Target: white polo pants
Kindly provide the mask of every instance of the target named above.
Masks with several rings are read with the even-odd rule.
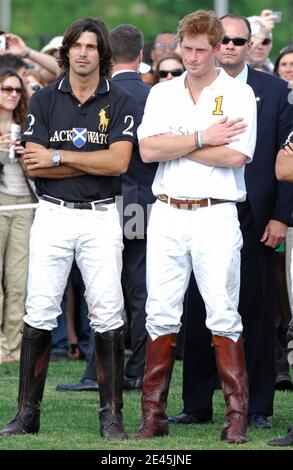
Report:
[[[123,247],[122,238],[122,231],[119,221],[119,215],[115,204],[104,205],[102,210],[83,210],[66,208],[44,201],[40,201],[40,206],[37,210],[31,231],[29,264],[28,291],[24,321],[32,327],[47,330],[51,330],[57,326],[57,318],[61,313],[60,306],[74,256],[81,272],[85,287],[85,297],[88,305],[90,324],[95,331],[102,332],[122,327],[123,297],[121,285],[122,251]]]
[[[183,298],[189,282],[191,271],[193,269],[199,290],[205,303],[207,316],[206,323],[213,335],[220,335],[228,337],[236,341],[243,330],[241,318],[237,311],[239,299],[240,277],[240,252],[242,245],[242,236],[239,225],[235,203],[223,203],[195,210],[178,209],[160,201],[156,201],[151,212],[147,238],[147,281],[148,297],[146,307],[147,316],[146,325],[148,331],[153,340],[162,335],[178,332],[181,325],[180,320],[183,308]]]

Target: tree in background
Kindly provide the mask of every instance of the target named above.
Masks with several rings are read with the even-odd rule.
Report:
[[[146,40],[150,40],[160,31],[167,30],[176,31],[178,20],[186,14],[199,8],[214,9],[214,0],[105,0],[49,0],[29,0],[12,0],[12,24],[11,31],[22,36],[34,47],[41,48],[53,36],[62,34],[70,22],[86,16],[102,16],[109,29],[111,29],[121,23],[133,23],[144,32]],[[230,0],[230,13],[235,13],[247,16],[259,14],[263,9],[271,9],[275,11],[283,11],[282,24],[275,26],[273,33],[274,37],[274,44],[272,52],[272,58],[276,57],[280,49],[288,44],[293,43],[293,0],[248,0],[234,1]]]

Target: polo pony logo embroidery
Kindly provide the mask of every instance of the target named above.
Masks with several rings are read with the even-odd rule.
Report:
[[[107,106],[101,109],[99,113],[100,122],[98,128],[100,132],[105,133],[108,127],[109,122],[109,118],[106,115],[106,110],[109,106],[108,104]]]

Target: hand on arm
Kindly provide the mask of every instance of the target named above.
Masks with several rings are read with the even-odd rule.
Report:
[[[227,144],[240,140],[236,137],[245,132],[247,125],[242,118],[234,118],[229,121],[228,117],[224,117],[207,128],[206,130],[202,131],[202,140],[203,148],[194,151],[186,157],[196,162],[209,166],[235,168],[240,168],[246,163],[247,157],[243,154],[226,146]]]
[[[291,182],[293,182],[293,143],[291,143],[284,147],[286,148],[280,150],[278,153],[276,161],[276,175],[278,180],[285,180]]]
[[[217,146],[223,145],[240,140],[235,137],[245,132],[248,124],[244,123],[242,118],[236,118],[229,121],[227,116],[221,119],[207,128],[206,130],[202,131],[202,145]]]
[[[187,156],[191,160],[204,165],[216,167],[231,168],[241,168],[246,162],[247,156],[235,150],[225,146],[221,145],[222,146],[210,147],[205,147],[201,149],[195,151]]]
[[[111,144],[109,149],[89,152],[81,152],[60,150],[61,164],[57,167],[52,167],[52,159],[53,149],[48,149],[38,144],[29,143],[25,151],[24,162],[30,175],[33,176],[41,176],[50,178],[78,176],[86,173],[96,175],[119,175],[127,170],[129,162],[131,157],[133,144],[127,141],[121,141]]]
[[[142,139],[140,143],[140,153],[144,162],[152,162],[173,160],[183,156],[186,156],[191,159],[198,162],[212,165],[212,163],[207,163],[206,159],[198,160],[196,154],[202,151],[204,149],[195,150],[195,138],[194,134],[184,135],[177,135],[170,133],[149,137]],[[247,124],[244,123],[242,118],[236,118],[229,121],[228,117],[224,117],[201,132],[202,136],[202,142],[203,146],[221,146],[238,140],[236,136],[246,131]],[[225,165],[217,165],[220,166],[227,166]]]
[[[117,176],[126,172],[132,155],[133,144],[128,141],[118,141],[111,144],[108,149],[88,152],[61,151],[61,163],[72,168],[80,170],[93,175],[102,175]]]
[[[52,166],[52,155],[55,151],[52,149],[48,149],[41,145],[36,143],[28,142],[24,151],[24,155],[21,159],[21,163],[28,178],[42,177],[55,179],[68,178],[84,175],[84,172],[61,164],[60,166]]]
[[[270,220],[265,229],[260,241],[266,246],[270,247],[274,249],[278,247],[286,237],[287,233],[287,225],[281,222],[274,220]]]

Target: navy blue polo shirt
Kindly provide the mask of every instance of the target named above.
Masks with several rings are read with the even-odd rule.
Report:
[[[21,142],[35,142],[47,148],[86,152],[108,149],[110,144],[119,141],[125,141],[136,142],[136,104],[133,97],[114,84],[102,77],[94,95],[82,105],[73,95],[67,75],[62,76],[57,82],[39,91],[32,96]],[[120,178],[115,176],[101,176],[87,174],[71,178],[57,179],[38,177],[34,180],[38,196],[45,194],[68,201],[79,202],[87,202],[112,197],[121,194],[121,187]]]

